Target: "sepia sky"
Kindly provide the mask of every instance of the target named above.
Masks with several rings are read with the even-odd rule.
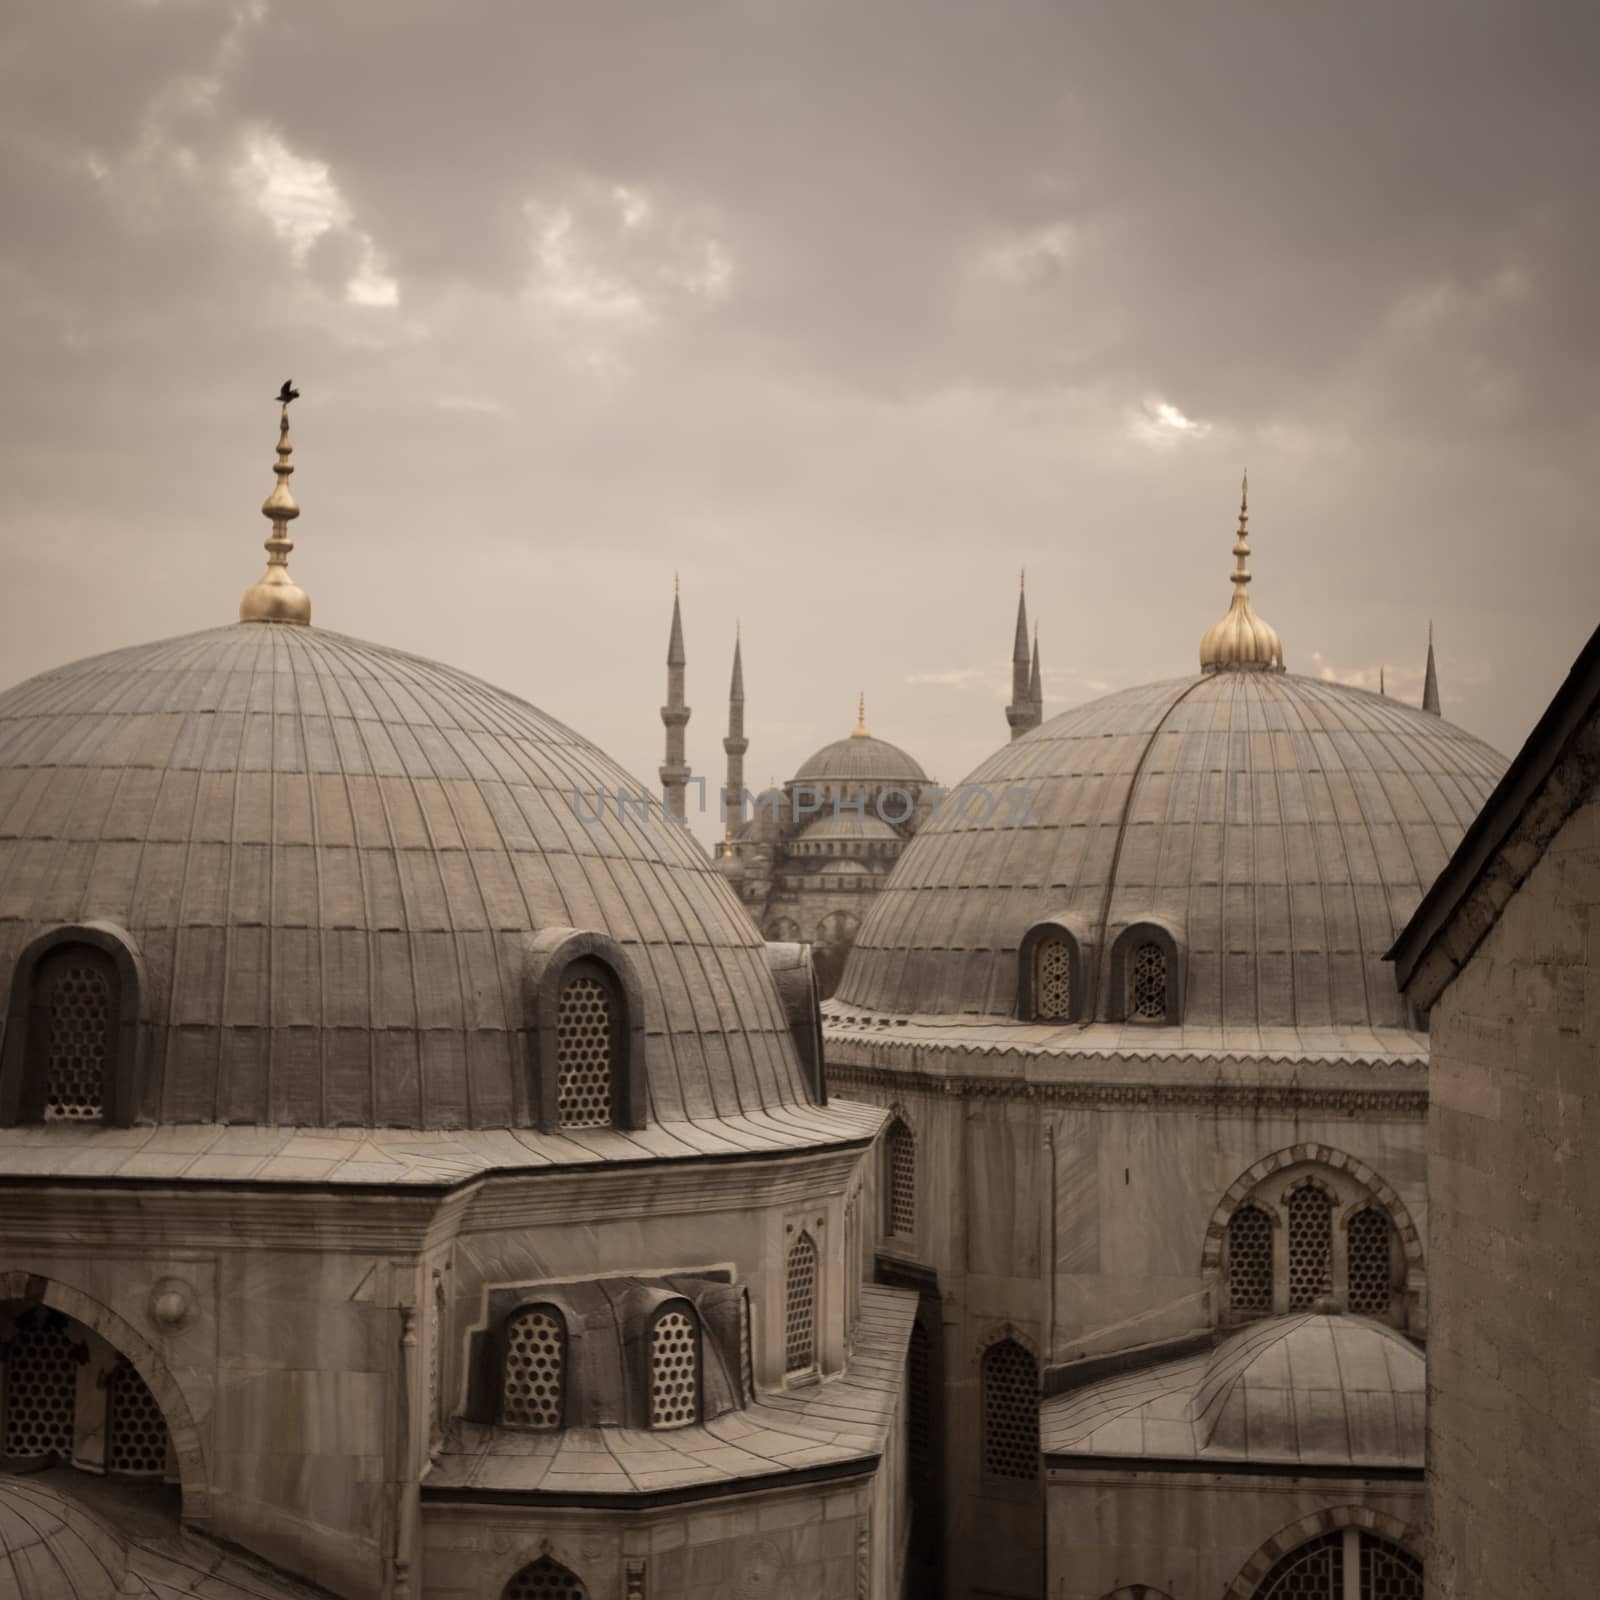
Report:
[[[0,330],[4,359],[6,617],[0,683],[100,650],[227,622],[261,567],[278,383],[296,379],[296,574],[321,625],[449,661],[527,697],[653,780],[674,569],[682,573],[694,769],[718,778],[734,619],[743,618],[752,785],[848,731],[863,687],[871,726],[951,784],[1002,741],[1018,568],[1040,623],[1048,715],[1114,688],[1194,671],[1200,634],[1226,607],[1239,474],[1250,468],[1256,607],[1282,633],[1289,668],[1417,698],[1431,615],[1446,715],[1511,755],[1600,616],[1595,503],[1600,14],[1592,4],[989,0],[529,0],[507,3],[56,0],[10,14],[0,37]]]

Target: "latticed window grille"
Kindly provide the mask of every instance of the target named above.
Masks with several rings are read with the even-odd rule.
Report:
[[[916,1155],[913,1135],[903,1122],[896,1121],[887,1136],[888,1198],[888,1233],[895,1236],[911,1236],[915,1233],[916,1213]]]
[[[659,1314],[652,1327],[649,1348],[650,1370],[650,1418],[652,1428],[671,1428],[694,1424],[699,1418],[698,1341],[696,1323],[687,1310],[670,1309]]]
[[[1352,1216],[1347,1227],[1347,1309],[1356,1314],[1389,1318],[1392,1306],[1392,1228],[1388,1217],[1375,1207],[1366,1206]]]
[[[983,1407],[983,1457],[986,1473],[1013,1480],[1035,1480],[1038,1473],[1038,1388],[1036,1364],[1030,1353],[1014,1340],[1007,1339],[988,1347],[981,1364]]]
[[[64,1319],[36,1311],[19,1316],[17,1331],[6,1352],[7,1362],[3,1454],[34,1459],[54,1452],[69,1461],[73,1450],[77,1376],[80,1361]]]
[[[1295,1189],[1288,1199],[1289,1311],[1309,1309],[1318,1299],[1331,1295],[1332,1199],[1326,1192],[1311,1183]]]
[[[165,1473],[168,1453],[168,1431],[157,1400],[127,1357],[119,1355],[108,1382],[108,1420],[106,1462],[108,1471],[129,1476],[158,1477]]]
[[[110,960],[97,950],[72,945],[47,956],[39,977],[40,1000],[47,1020],[47,1072],[44,1121],[98,1121],[104,1117],[106,1076],[113,1048],[115,1024],[115,979]]]
[[[802,1231],[788,1253],[786,1273],[785,1322],[785,1373],[790,1374],[808,1371],[816,1365],[816,1346],[818,1255],[815,1244],[808,1232]]]
[[[1424,1573],[1422,1564],[1404,1550],[1369,1533],[1362,1533],[1360,1541],[1360,1600],[1424,1600]]]
[[[569,1569],[548,1555],[543,1555],[514,1575],[505,1586],[502,1600],[587,1600],[588,1591],[580,1579]]]
[[[1350,1527],[1317,1537],[1287,1553],[1274,1566],[1256,1591],[1257,1600],[1346,1600],[1346,1594],[1359,1594],[1359,1600],[1422,1600],[1424,1589],[1423,1566],[1407,1552],[1374,1534]],[[1350,1577],[1356,1581],[1347,1588]]]
[[[1133,953],[1129,970],[1129,1010],[1131,1015],[1143,1020],[1165,1020],[1168,1012],[1168,984],[1167,955],[1162,946],[1152,941],[1138,946]]]
[[[1257,1591],[1258,1600],[1343,1600],[1344,1536],[1342,1531],[1322,1536],[1290,1552],[1279,1560]]]
[[[501,1417],[504,1423],[536,1429],[556,1429],[562,1427],[562,1401],[565,1348],[565,1327],[559,1314],[550,1307],[536,1307],[517,1312],[507,1324],[502,1389]]]
[[[1273,1227],[1268,1214],[1255,1205],[1246,1204],[1237,1209],[1228,1223],[1227,1240],[1229,1303],[1234,1313],[1263,1314],[1271,1313],[1273,1297]]]
[[[913,1324],[907,1351],[907,1440],[910,1466],[913,1473],[924,1476],[931,1468],[932,1424],[932,1378],[931,1341],[926,1325],[919,1317]]]
[[[569,978],[560,990],[557,1024],[558,1118],[560,1127],[575,1128],[610,1126],[613,1120],[613,1054],[614,1026],[612,996],[607,986],[597,977],[580,973]]]
[[[1072,975],[1071,948],[1065,939],[1049,937],[1039,942],[1035,950],[1034,993],[1036,1016],[1041,1020],[1071,1020],[1071,979]]]

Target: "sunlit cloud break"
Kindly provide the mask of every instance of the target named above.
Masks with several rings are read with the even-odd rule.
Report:
[[[1188,439],[1199,440],[1212,432],[1212,423],[1189,417],[1176,405],[1167,400],[1152,398],[1144,401],[1138,411],[1131,420],[1130,429],[1135,436],[1153,443],[1165,443]]]

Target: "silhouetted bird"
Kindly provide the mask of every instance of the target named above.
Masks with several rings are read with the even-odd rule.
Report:
[[[276,397],[281,404],[286,405],[299,397],[300,391],[292,387],[292,380],[285,380],[279,393]]]

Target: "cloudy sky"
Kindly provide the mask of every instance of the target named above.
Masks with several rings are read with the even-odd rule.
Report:
[[[7,608],[0,682],[110,647],[227,622],[259,569],[279,381],[296,379],[297,575],[321,625],[452,661],[578,725],[636,773],[654,774],[674,569],[682,573],[695,768],[717,774],[734,619],[745,629],[751,781],[788,774],[809,749],[847,731],[862,687],[873,726],[952,782],[1002,741],[1018,568],[1041,626],[1048,711],[1194,667],[1200,633],[1225,607],[1238,474],[1249,466],[1257,607],[1283,634],[1290,669],[1418,696],[1428,617],[1435,618],[1446,715],[1511,753],[1600,616],[1595,540],[1597,235],[1594,5],[1001,0],[525,0],[503,3],[56,0],[12,13],[0,38],[0,298]]]

